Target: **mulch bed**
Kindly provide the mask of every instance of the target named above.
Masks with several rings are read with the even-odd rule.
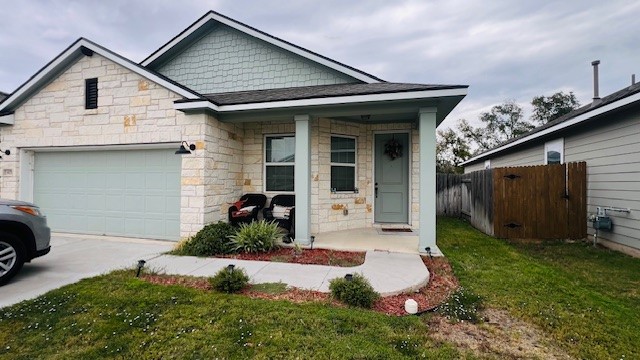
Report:
[[[310,264],[348,267],[362,265],[365,259],[365,252],[341,251],[322,249],[304,249],[297,255],[294,248],[286,247],[281,247],[268,252],[260,253],[243,253],[228,255],[216,256],[245,260],[271,261],[304,264]]]
[[[373,310],[390,315],[397,316],[406,315],[404,304],[407,299],[414,299],[418,304],[418,308],[420,312],[431,309],[444,301],[458,288],[459,284],[448,261],[443,257],[437,257],[432,259],[428,257],[421,257],[430,272],[430,279],[428,284],[415,293],[398,295],[382,298],[374,304]],[[329,302],[338,306],[344,306],[336,301],[332,300],[330,294],[316,291],[288,288],[285,292],[278,294],[269,294],[253,290],[251,285],[240,293],[251,298],[274,300],[285,300],[297,303],[306,302]],[[182,276],[158,275],[144,275],[140,278],[152,283],[163,285],[179,285],[204,290],[212,290],[207,279]],[[257,255],[265,254],[255,254],[255,258],[238,257],[239,259],[258,260],[266,260]],[[305,264],[317,264],[317,262],[299,262]],[[317,250],[305,250],[305,253]],[[334,251],[334,255],[342,252]],[[291,249],[286,249],[290,255]],[[313,255],[307,258],[312,259]]]

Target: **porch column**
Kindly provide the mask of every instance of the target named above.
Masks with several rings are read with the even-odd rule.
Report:
[[[294,174],[295,198],[295,241],[302,245],[306,245],[310,244],[310,216],[311,176],[311,162],[310,115],[294,115],[295,127],[295,170]]]
[[[437,108],[421,108],[419,111],[419,217],[419,241],[418,250],[422,253],[426,253],[426,248],[429,247],[433,255],[443,255],[436,244],[436,118]]]

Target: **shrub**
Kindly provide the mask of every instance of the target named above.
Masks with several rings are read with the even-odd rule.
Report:
[[[248,284],[249,278],[246,273],[244,269],[236,268],[232,269],[224,268],[219,271],[212,277],[209,280],[210,283],[215,290],[222,292],[231,293],[235,293],[240,291]]]
[[[455,291],[443,304],[439,305],[437,311],[448,319],[455,321],[468,321],[476,324],[481,319],[478,313],[482,308],[482,301],[481,297],[470,291],[462,287]]]
[[[230,238],[233,244],[234,250],[241,252],[255,253],[258,252],[267,252],[277,247],[276,242],[282,235],[281,231],[275,222],[268,222],[264,221],[255,221],[249,224],[241,224],[239,230]]]
[[[351,280],[348,280],[344,278],[335,278],[331,280],[329,286],[332,296],[338,300],[348,305],[367,308],[371,308],[376,301],[380,298],[380,295],[375,291],[366,278],[358,274],[354,274]]]
[[[235,233],[236,229],[232,226],[223,222],[216,223],[207,225],[194,236],[185,242],[181,244],[182,245],[173,252],[178,255],[201,256],[207,256],[221,254],[227,254],[233,252],[234,248],[231,242],[230,237]]]

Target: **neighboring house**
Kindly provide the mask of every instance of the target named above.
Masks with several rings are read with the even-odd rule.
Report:
[[[376,223],[400,223],[419,229],[420,251],[429,245],[435,253],[435,128],[467,94],[467,86],[391,83],[272,36],[212,11],[208,13],[138,64],[86,39],[78,39],[0,104],[3,146],[11,148],[11,156],[2,157],[2,197],[36,201],[44,210],[54,231],[129,236],[176,240],[195,233],[206,224],[227,219],[227,207],[244,193],[295,194],[295,226],[296,240],[307,245],[314,234],[336,230],[371,227]],[[401,153],[394,161],[385,152],[386,144],[398,144]],[[174,153],[183,142],[196,147],[192,154],[181,156]]]
[[[603,244],[626,252],[640,254],[640,181],[640,84],[634,84],[600,99],[596,95],[593,102],[530,132],[507,142],[491,150],[478,155],[463,163],[466,173],[487,168],[549,164],[582,161],[587,162],[587,212],[595,215],[597,207],[607,209],[605,214],[613,219],[613,227],[611,231],[598,231],[598,238]],[[589,222],[589,234],[595,233]]]

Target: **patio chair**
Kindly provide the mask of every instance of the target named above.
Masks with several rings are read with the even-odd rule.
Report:
[[[287,231],[286,237],[287,236],[289,240],[295,236],[295,195],[276,195],[271,200],[270,207],[263,209],[263,218],[267,221],[275,221],[279,226]]]
[[[260,211],[265,205],[267,199],[265,195],[261,194],[245,194],[235,203],[229,207],[228,213],[229,223],[232,225],[236,226],[242,223],[249,223],[257,219]]]

